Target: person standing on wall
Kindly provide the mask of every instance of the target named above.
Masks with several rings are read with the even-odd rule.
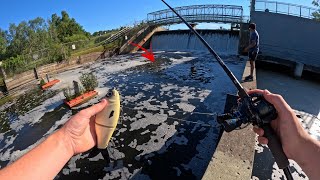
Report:
[[[257,58],[259,51],[259,35],[256,29],[256,25],[255,23],[251,23],[249,26],[250,36],[249,42],[249,46],[245,48],[245,52],[248,52],[249,56],[250,63],[251,67],[250,75],[246,77],[245,78],[246,81],[252,81],[253,79],[253,74],[255,67],[255,61]]]

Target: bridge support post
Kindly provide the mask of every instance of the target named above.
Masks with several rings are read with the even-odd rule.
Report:
[[[251,0],[251,3],[250,12],[254,12],[255,10],[255,8],[256,0]]]
[[[249,25],[248,23],[244,23],[240,25],[239,40],[239,42],[238,53],[244,55],[243,50],[244,52],[245,47],[248,46],[249,42]]]
[[[301,78],[303,72],[304,66],[304,64],[302,63],[296,62],[296,65],[294,71],[294,77],[297,78]]]

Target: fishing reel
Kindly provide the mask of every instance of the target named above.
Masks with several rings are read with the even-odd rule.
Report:
[[[268,124],[277,117],[277,112],[272,104],[265,100],[263,96],[258,94],[253,94],[249,96],[251,97],[240,99],[236,96],[228,94],[226,102],[225,113],[217,116],[217,120],[219,124],[221,124],[226,132],[230,132],[236,129],[241,127],[241,125],[251,123],[260,127],[264,125],[264,124]]]

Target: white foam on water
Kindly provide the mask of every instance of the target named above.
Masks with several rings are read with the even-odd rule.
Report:
[[[52,106],[49,110],[48,107],[50,107],[50,105],[61,102],[62,104],[61,100],[62,92],[60,92],[60,93],[51,98],[48,99],[44,101],[41,105],[36,107],[23,115],[20,115],[17,120],[10,124],[10,127],[11,129],[16,131],[17,132],[27,124],[33,125],[31,124],[39,123],[40,118],[46,113],[48,112],[52,112],[53,111],[55,107]]]
[[[158,125],[157,129],[152,133],[155,134],[150,136],[150,140],[148,142],[141,145],[137,145],[135,150],[142,151],[138,156],[142,156],[157,151],[158,153],[162,153],[166,152],[167,149],[170,144],[167,143],[167,140],[173,136],[176,132],[175,126],[179,123],[178,122],[174,122],[173,125],[169,125],[165,123],[163,123],[166,119],[161,122],[158,122],[159,126]]]

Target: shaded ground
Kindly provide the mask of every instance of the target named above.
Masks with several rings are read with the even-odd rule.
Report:
[[[0,141],[0,163],[2,167],[13,161],[40,142],[48,135],[53,132],[68,120],[73,114],[86,107],[99,101],[111,87],[116,87],[121,94],[123,108],[122,109],[121,122],[114,133],[114,137],[106,150],[110,156],[110,161],[103,158],[101,153],[94,157],[88,157],[90,152],[80,154],[72,158],[55,179],[97,179],[101,178],[110,179],[126,179],[130,178],[137,179],[200,179],[203,175],[215,149],[220,135],[220,128],[216,123],[214,114],[223,112],[225,97],[226,93],[236,93],[235,89],[223,71],[210,55],[202,52],[185,53],[181,52],[156,52],[156,63],[151,63],[141,58],[139,54],[123,56],[93,64],[57,75],[61,82],[52,89],[49,97],[35,94],[28,97],[45,97],[29,100],[36,104],[23,112],[19,106],[7,104],[1,108],[5,109],[0,121],[8,127],[1,131]],[[82,72],[93,72],[98,76],[99,84],[98,90],[99,96],[74,110],[67,109],[62,103],[63,95],[58,90],[69,85],[80,76]],[[225,56],[226,63],[237,77],[241,78],[245,62],[234,56]],[[12,111],[18,114],[13,121],[10,115]]]
[[[281,94],[291,107],[297,111],[295,112],[301,116],[300,121],[303,126],[309,134],[320,141],[320,121],[319,117],[320,105],[320,84],[316,82],[311,81],[302,79],[298,80],[293,78],[286,74],[277,72],[274,72],[274,68],[271,70],[265,67],[264,69],[261,68],[257,70],[257,82],[258,88],[263,89],[267,89],[274,93]],[[272,155],[268,148],[259,144],[256,144],[256,151],[254,164],[252,176],[253,176],[253,179],[284,179],[283,173],[278,167],[273,160]],[[290,164],[294,179],[308,179],[308,178],[298,165],[294,161],[290,160]]]

